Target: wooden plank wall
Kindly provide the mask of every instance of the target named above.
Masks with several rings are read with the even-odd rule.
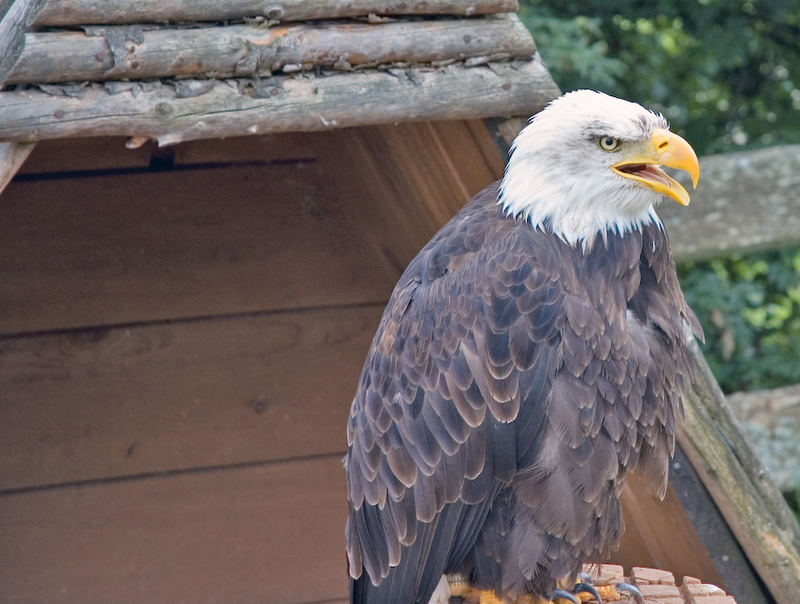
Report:
[[[346,597],[343,533],[345,506],[343,470],[344,422],[363,359],[384,304],[404,265],[465,200],[502,173],[502,162],[482,122],[442,122],[192,143],[163,151],[148,145],[128,151],[118,139],[42,142],[0,200],[0,600],[4,602],[334,602]],[[646,544],[653,534],[633,527],[625,555],[636,564],[697,569],[706,563],[695,538],[659,554]],[[662,527],[674,522],[691,537],[691,527],[674,505],[662,508]],[[699,551],[690,563],[682,551]]]

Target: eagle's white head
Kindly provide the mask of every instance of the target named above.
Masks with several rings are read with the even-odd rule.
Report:
[[[550,230],[570,244],[590,246],[597,235],[612,231],[625,232],[658,219],[654,208],[665,195],[684,205],[689,204],[689,195],[684,187],[661,170],[658,166],[682,169],[689,173],[695,186],[699,175],[699,165],[695,153],[685,140],[669,132],[666,119],[637,104],[589,90],[578,90],[556,99],[534,117],[516,138],[502,183],[499,202],[508,215],[528,220],[532,226]]]

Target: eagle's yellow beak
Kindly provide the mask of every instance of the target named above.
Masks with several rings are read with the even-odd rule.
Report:
[[[660,128],[653,131],[650,141],[636,147],[624,160],[613,165],[612,169],[620,176],[634,180],[655,191],[671,198],[684,206],[690,203],[689,193],[682,185],[657,167],[664,166],[684,170],[691,176],[694,189],[696,188],[699,177],[699,162],[694,150],[682,137]]]

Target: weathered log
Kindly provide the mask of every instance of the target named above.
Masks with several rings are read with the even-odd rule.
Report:
[[[16,63],[23,49],[24,34],[43,6],[43,0],[4,0],[0,5],[0,85],[4,82]]]
[[[532,113],[538,110],[558,92],[545,66],[537,59],[529,61],[513,61],[473,67],[457,64],[435,69],[427,68],[396,69],[335,74],[324,77],[312,77],[307,75],[277,76],[263,80],[184,80],[172,84],[123,82],[88,85],[84,87],[47,87],[48,91],[24,90],[0,93],[0,140],[30,141],[78,136],[146,136],[165,144],[194,139],[293,131],[315,131],[341,127],[408,121],[474,118]]]
[[[374,15],[426,15],[437,14],[466,16],[517,11],[518,5],[516,0],[295,0],[229,0],[225,2],[214,0],[140,0],[133,2],[126,0],[46,0],[45,6],[34,23],[36,27],[90,24],[111,24],[189,21],[219,21],[241,19],[247,17],[262,17],[275,21],[293,21],[355,17]]]
[[[797,579],[800,575],[800,528],[780,492],[771,480],[743,435],[696,342],[692,341],[691,349],[695,367],[695,378],[685,397],[685,421],[677,436],[680,445],[764,583],[778,602],[791,602],[796,600]]]
[[[800,384],[776,389],[734,393],[727,396],[727,400],[740,422],[744,433],[762,461],[781,490],[788,492],[800,489],[800,465],[797,458],[800,439]]]
[[[529,58],[536,51],[531,34],[514,14],[473,19],[414,21],[399,21],[382,24],[343,23],[307,24],[266,28],[252,25],[238,25],[221,27],[144,30],[140,27],[114,26],[87,28],[87,34],[76,32],[30,33],[25,36],[25,49],[6,83],[159,78],[173,76],[195,76],[210,75],[217,78],[245,76],[268,76],[281,70],[296,71],[318,66],[348,70],[358,66],[397,63],[413,64],[452,61],[491,55],[518,58]]]
[[[0,195],[11,180],[35,147],[36,143],[24,142],[0,142]]]
[[[658,210],[669,232],[676,260],[693,260],[717,257],[735,252],[749,252],[800,244],[800,196],[796,194],[800,187],[800,145],[786,145],[759,150],[702,157],[700,182],[688,209],[665,201]]]
[[[34,19],[43,4],[43,0],[4,0],[0,5],[0,85],[4,82],[16,64],[23,49],[24,33]],[[17,142],[0,142],[0,195],[11,180],[34,148],[35,143]]]

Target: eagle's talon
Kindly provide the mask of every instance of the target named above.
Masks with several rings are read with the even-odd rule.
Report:
[[[642,594],[640,590],[635,586],[629,583],[617,583],[615,586],[618,591],[623,592],[629,593],[633,597],[635,604],[644,604],[644,599]]]
[[[590,573],[584,572],[579,572],[578,577],[579,583],[583,583],[591,585],[594,585],[594,581]]]
[[[603,600],[600,594],[596,588],[590,582],[581,581],[574,586],[572,593],[577,595],[583,593],[589,594],[599,604],[603,604]]]
[[[571,593],[562,589],[557,589],[553,591],[552,597],[552,601],[555,603],[558,599],[567,600],[575,604],[581,604],[580,600]]]

